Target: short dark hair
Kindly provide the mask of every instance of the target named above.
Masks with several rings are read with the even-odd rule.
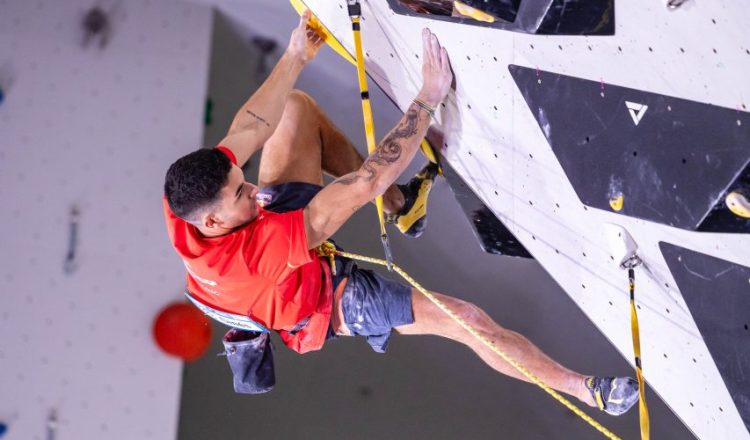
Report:
[[[175,215],[191,223],[199,222],[199,215],[218,200],[221,189],[226,185],[231,167],[231,161],[221,150],[213,149],[200,149],[184,156],[173,163],[168,170],[165,177],[164,192],[170,208]]]

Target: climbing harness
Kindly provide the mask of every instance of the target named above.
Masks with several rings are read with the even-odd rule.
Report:
[[[544,382],[507,354],[495,346],[493,342],[481,334],[430,292],[421,285],[396,264],[392,264],[393,271],[397,273],[469,333],[518,371],[531,382],[538,386],[609,439],[616,440],[622,440],[620,438],[588,415],[567,399],[544,383]],[[326,257],[333,263],[333,257],[338,256],[364,262],[385,266],[388,263],[384,260],[338,250],[328,241],[316,248],[318,255]],[[335,269],[335,264],[331,264],[332,273]]]
[[[631,329],[636,371],[637,379],[639,387],[639,408],[641,440],[649,440],[650,436],[650,420],[645,395],[645,382],[642,371],[642,367],[640,347],[639,327],[637,313],[637,308],[635,302],[635,268],[641,265],[642,261],[637,254],[633,254],[621,263],[620,268],[628,270],[631,318]]]
[[[253,320],[248,316],[229,312],[217,309],[211,306],[192,295],[189,291],[185,290],[184,294],[189,301],[202,312],[211,318],[227,326],[243,330],[255,332],[268,333],[269,331],[266,327]]]

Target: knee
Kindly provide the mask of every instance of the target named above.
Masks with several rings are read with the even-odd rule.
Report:
[[[473,327],[482,327],[484,324],[486,314],[477,306],[472,303],[464,301],[459,301],[455,307],[454,312],[465,322]]]
[[[314,107],[316,104],[312,97],[306,93],[298,89],[294,89],[289,92],[287,100],[287,105],[290,105],[298,107]]]
[[[474,304],[467,302],[462,302],[457,308],[456,312],[461,319],[467,324],[486,337],[490,338],[494,342],[499,339],[513,337],[513,333],[497,324],[484,310]]]

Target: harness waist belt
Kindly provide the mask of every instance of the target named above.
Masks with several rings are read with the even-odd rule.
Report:
[[[223,324],[233,328],[255,332],[270,333],[269,329],[247,316],[217,309],[209,305],[192,295],[186,289],[184,293],[190,302],[205,314],[211,318]],[[299,321],[288,333],[294,335],[305,327],[310,320],[309,316]]]

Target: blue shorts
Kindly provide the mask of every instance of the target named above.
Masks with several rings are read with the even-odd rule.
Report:
[[[349,330],[354,335],[364,336],[374,351],[385,354],[393,327],[414,323],[412,304],[412,291],[411,287],[391,280],[371,270],[359,269],[354,261],[341,257],[336,257],[337,273],[333,281],[335,290],[344,277],[348,276],[348,281],[344,289],[341,300],[344,322]]]
[[[345,324],[352,334],[366,337],[367,341],[376,352],[384,353],[386,351],[393,327],[414,323],[411,287],[388,279],[371,270],[361,269],[351,260],[336,256],[337,274],[333,279],[334,291],[345,276],[349,277],[341,299]],[[264,188],[259,191],[257,199],[264,204],[265,209],[276,212],[285,212],[303,208],[323,188],[317,185],[300,182],[290,182]],[[331,329],[328,337],[336,337]]]

